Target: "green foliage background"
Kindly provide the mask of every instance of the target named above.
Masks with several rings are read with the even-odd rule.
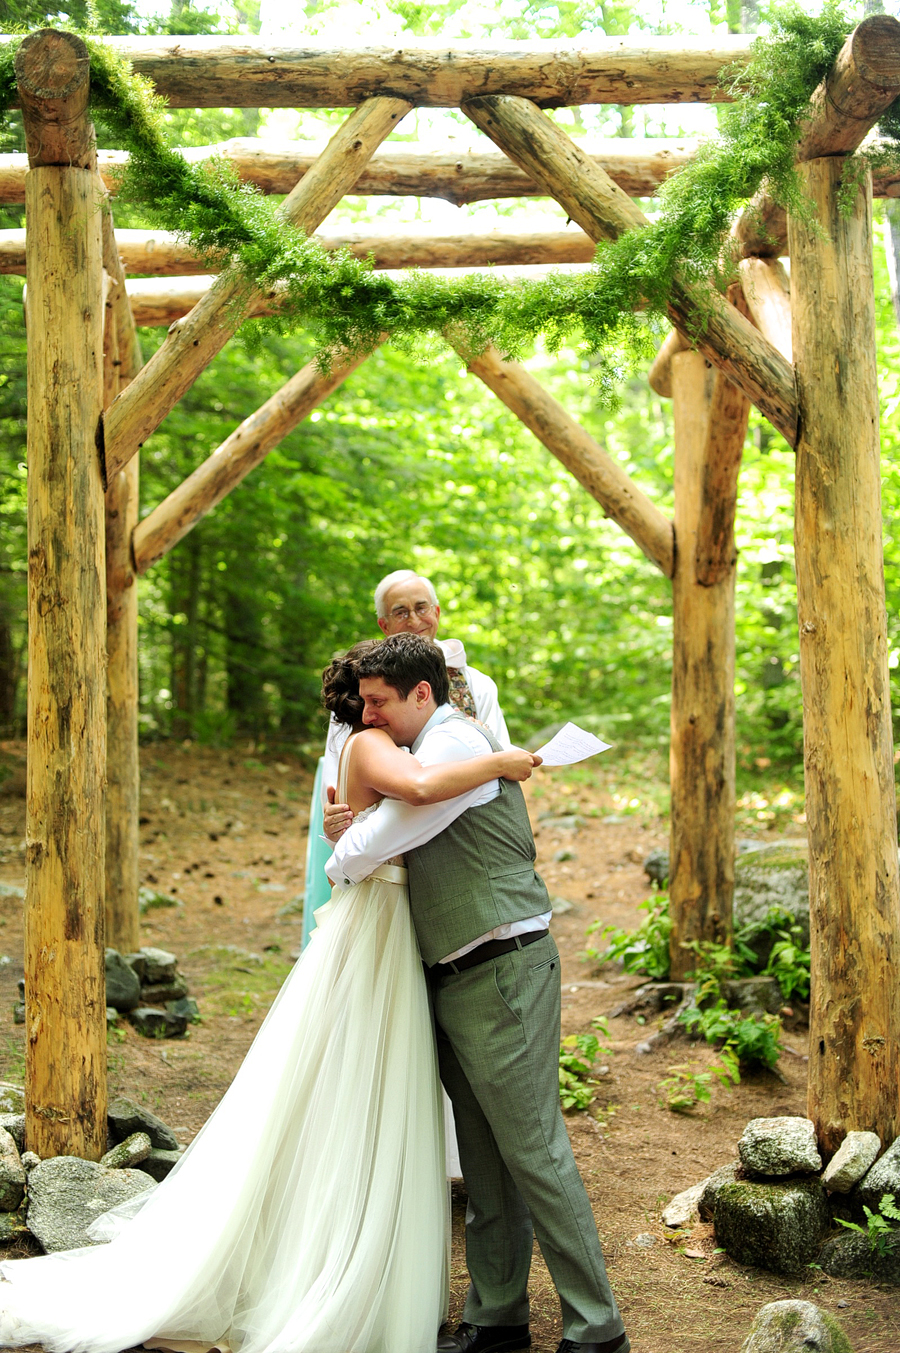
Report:
[[[423,361],[387,347],[378,351],[141,583],[142,726],[145,735],[227,739],[238,734],[315,746],[323,726],[317,703],[319,673],[334,651],[373,631],[371,589],[388,570],[411,565],[433,577],[443,604],[442,634],[464,638],[471,660],[495,676],[514,732],[520,736],[558,718],[576,717],[616,740],[667,744],[671,645],[670,586],[592,500],[448,350],[436,349]],[[738,522],[738,708],[740,756],[745,767],[764,757],[796,771],[800,761],[800,705],[791,532],[793,456],[780,437],[754,413],[741,477]],[[264,332],[226,348],[147,444],[141,456],[142,512],[152,508],[314,352],[308,339]],[[24,720],[25,584],[25,403],[21,279],[0,277],[0,731],[21,733]],[[671,511],[672,410],[637,375],[626,383],[616,412],[600,408],[590,360],[565,347],[553,356],[539,348],[528,361],[538,375],[665,511]],[[883,404],[885,547],[891,648],[900,650],[900,544],[895,527],[900,507],[900,346],[881,243],[876,247],[879,365]],[[505,8],[504,35],[568,35],[590,29],[667,31],[642,17],[643,5],[559,6],[555,11],[524,4]],[[198,144],[255,130],[257,110],[168,114],[172,144]],[[178,5],[155,26],[176,33],[253,27],[253,13],[225,17]],[[65,17],[84,22],[75,6],[47,12],[25,0],[0,0],[0,20],[7,29]],[[459,5],[407,5],[388,3],[413,32],[441,32]],[[111,0],[99,8],[100,28],[131,32],[140,22],[130,6]],[[619,109],[604,130],[634,134],[633,110]],[[119,226],[145,224],[136,210],[115,209]],[[142,333],[145,358],[163,338],[159,329]],[[5,209],[0,226],[23,225],[21,210]],[[502,209],[536,213],[534,203],[512,203]]]

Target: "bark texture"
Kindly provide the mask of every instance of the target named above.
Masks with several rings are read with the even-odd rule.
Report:
[[[812,973],[808,1115],[816,1125],[822,1150],[830,1156],[850,1129],[873,1130],[887,1143],[900,1134],[897,1068],[900,1063],[900,894],[884,591],[870,195],[860,190],[851,217],[840,214],[835,201],[843,164],[830,156],[800,167],[805,190],[814,202],[822,234],[791,220],[793,332],[801,433],[797,446],[795,542],[803,699],[806,798],[810,851],[810,906]]]

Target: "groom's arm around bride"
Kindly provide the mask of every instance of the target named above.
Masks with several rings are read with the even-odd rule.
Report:
[[[559,957],[549,932],[550,906],[546,888],[534,869],[535,847],[520,785],[496,780],[457,799],[419,810],[389,800],[342,837],[327,868],[332,878],[353,883],[399,852],[407,853],[412,916],[431,991],[442,1080],[453,1102],[462,1168],[468,1192],[466,1247],[470,1284],[461,1326],[438,1342],[442,1353],[500,1353],[529,1346],[527,1287],[534,1233],[560,1296],[564,1337],[559,1353],[626,1353],[630,1346],[608,1281],[590,1205],[576,1166],[559,1105],[558,1076],[560,997]],[[432,645],[412,634],[397,634],[377,645],[357,665],[366,724],[386,728],[398,744],[408,746],[424,765],[482,755],[494,739],[447,704],[446,666]]]

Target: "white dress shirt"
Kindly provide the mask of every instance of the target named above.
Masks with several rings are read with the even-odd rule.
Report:
[[[460,640],[435,640],[444,654],[447,667],[462,670],[473,696],[477,717],[490,731],[503,748],[510,748],[511,742],[500,704],[496,683],[484,673],[468,664],[464,646]],[[336,786],[340,753],[350,732],[349,726],[337,722],[332,714],[329,723],[325,745],[322,786],[323,808],[326,801],[326,790],[329,785]]]
[[[452,799],[422,807],[415,807],[396,800],[385,799],[376,811],[360,822],[354,822],[337,844],[324,869],[333,882],[351,885],[367,877],[379,864],[425,843],[444,830],[467,809],[489,802],[499,794],[499,782],[495,779]],[[435,711],[414,742],[412,751],[423,766],[439,764],[485,754],[490,749],[485,736],[471,720],[452,718],[453,707],[447,703]],[[457,958],[490,939],[506,938],[545,928],[551,919],[549,913],[502,925],[483,935],[475,937],[463,947],[441,960],[445,962]]]

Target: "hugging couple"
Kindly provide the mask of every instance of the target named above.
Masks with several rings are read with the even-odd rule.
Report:
[[[558,1096],[560,977],[546,888],[534,869],[534,843],[520,786],[540,759],[518,749],[500,750],[492,735],[450,706],[446,663],[439,648],[416,634],[402,633],[356,647],[325,670],[324,703],[351,731],[341,751],[337,796],[354,814],[327,867],[335,886],[306,950],[282,988],[230,1089],[171,1174],[156,1189],[103,1215],[91,1230],[108,1245],[0,1265],[0,1343],[39,1343],[54,1350],[111,1353],[138,1345],[195,1353],[213,1348],[251,1353],[436,1353],[502,1353],[530,1346],[527,1286],[535,1234],[561,1299],[564,1336],[558,1353],[627,1353],[630,1347],[607,1277],[589,1202],[572,1155]],[[468,1202],[465,1245],[470,1282],[461,1323],[453,1334],[437,1335],[448,1304],[448,1221],[440,1077],[452,1101]],[[176,1234],[178,1264],[168,1262]]]

